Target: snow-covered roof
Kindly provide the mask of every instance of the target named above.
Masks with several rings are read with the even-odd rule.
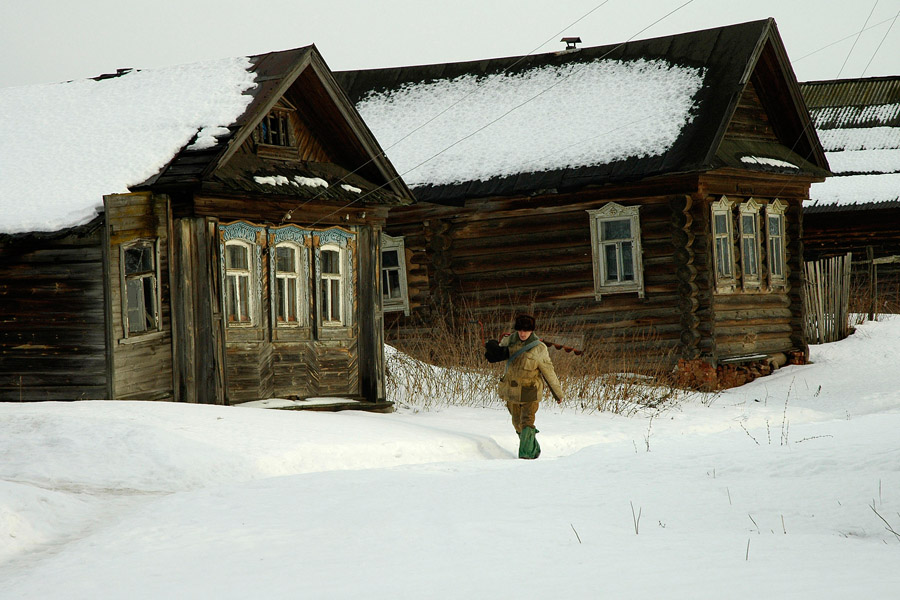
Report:
[[[503,72],[482,77],[468,74],[449,80],[427,81],[369,94],[356,107],[410,186],[442,185],[514,175],[518,173],[593,166],[634,157],[660,156],[668,151],[692,116],[695,95],[703,84],[703,70],[659,60],[630,61],[598,59],[590,62],[549,65],[521,72]]]
[[[137,70],[113,77],[74,81],[65,83],[7,88],[0,88],[0,208],[0,233],[58,230],[87,223],[95,217],[105,194],[121,193],[155,175],[190,141],[196,150],[215,146],[217,137],[229,133],[228,127],[244,112],[252,98],[243,92],[255,87],[250,58],[242,57],[157,69]]]
[[[769,19],[662,37],[560,52],[452,63],[341,72],[334,74],[420,201],[451,204],[471,198],[536,195],[634,181],[656,176],[731,167],[772,172],[793,171],[816,178],[825,175],[825,158],[792,91],[796,84],[773,19]],[[736,109],[735,91],[743,89],[754,72],[759,86],[780,104],[765,108],[779,113],[778,142],[724,145],[723,139]],[[759,162],[740,161],[745,154],[761,158]]]
[[[885,78],[854,79],[807,83],[802,86],[818,134],[834,176],[821,183],[812,184],[809,201],[815,206],[829,205],[842,206],[900,201],[900,77]]]

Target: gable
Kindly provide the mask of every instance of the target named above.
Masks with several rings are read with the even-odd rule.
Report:
[[[159,172],[131,190],[155,189],[165,191],[182,189],[212,193],[245,193],[249,191],[283,195],[357,201],[364,197],[366,203],[407,203],[412,201],[411,194],[352,105],[347,99],[314,46],[249,57],[256,84],[249,92],[251,99],[248,107],[219,138],[219,143],[212,147],[194,144],[187,145]],[[258,129],[271,112],[280,108],[289,115],[289,127],[296,143],[284,148],[278,144],[260,144]],[[341,182],[326,194],[310,193],[311,187],[297,182],[320,178],[327,173],[331,175],[328,183]]]
[[[826,160],[805,106],[799,93],[799,87],[794,78],[779,38],[771,33],[763,39],[741,93],[730,116],[724,134],[716,152],[716,159],[719,165],[749,170],[792,175],[804,174],[819,179],[828,174]]]

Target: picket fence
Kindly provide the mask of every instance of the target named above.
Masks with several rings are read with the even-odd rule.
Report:
[[[804,266],[804,294],[805,332],[808,343],[823,343],[836,341],[846,338],[850,332],[849,298],[850,292],[852,256],[849,252],[847,255],[807,262]]]

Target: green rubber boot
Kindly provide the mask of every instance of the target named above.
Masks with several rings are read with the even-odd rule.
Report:
[[[523,459],[535,459],[539,457],[541,452],[539,444],[536,439],[537,429],[533,427],[525,427],[519,435],[520,441],[518,456]]]

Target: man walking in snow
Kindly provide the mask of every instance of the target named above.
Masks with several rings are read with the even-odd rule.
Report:
[[[497,362],[492,357],[502,356],[507,357],[505,372],[500,382],[498,391],[501,397],[506,403],[515,429],[520,439],[519,458],[536,459],[540,454],[540,447],[536,439],[535,415],[542,397],[545,380],[557,402],[561,403],[563,396],[560,384],[545,344],[534,334],[535,320],[533,316],[521,313],[515,320],[515,334],[506,336],[499,342],[492,340],[486,344],[488,361]]]

